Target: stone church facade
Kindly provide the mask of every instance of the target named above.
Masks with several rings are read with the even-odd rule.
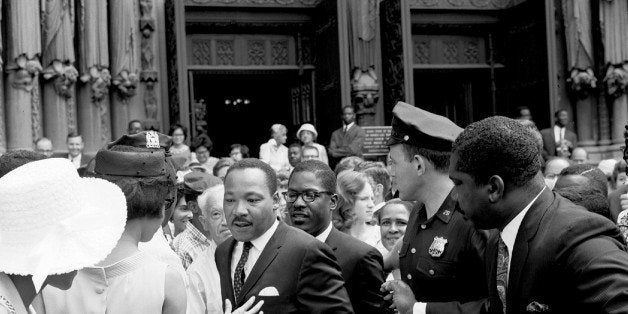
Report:
[[[66,135],[73,130],[83,135],[89,153],[125,132],[129,120],[140,119],[146,126],[166,132],[171,124],[180,123],[188,128],[192,136],[208,132],[218,155],[225,155],[231,143],[242,143],[254,148],[266,141],[271,123],[287,124],[292,138],[301,123],[312,122],[319,131],[318,142],[326,145],[332,131],[340,126],[341,107],[355,105],[360,125],[384,125],[390,122],[390,111],[399,99],[446,116],[463,126],[493,114],[512,116],[517,106],[529,106],[539,129],[551,126],[554,110],[567,109],[572,115],[580,146],[586,147],[594,160],[618,156],[628,115],[626,91],[628,79],[628,0],[204,0],[2,0],[2,68],[0,100],[0,151],[33,147],[34,140],[43,136],[51,138],[56,151],[64,151]]]

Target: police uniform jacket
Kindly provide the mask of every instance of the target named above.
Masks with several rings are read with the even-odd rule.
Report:
[[[469,220],[463,216],[453,192],[447,197],[435,215],[425,221],[425,207],[412,212],[399,254],[399,264],[402,278],[412,289],[417,301],[424,302],[470,301],[485,297],[487,293],[483,259],[485,240],[484,233],[477,231]]]

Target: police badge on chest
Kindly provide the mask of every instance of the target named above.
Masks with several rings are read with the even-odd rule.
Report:
[[[431,256],[435,258],[436,258],[440,257],[443,253],[445,249],[445,247],[448,242],[447,238],[436,236],[433,241],[428,251]]]

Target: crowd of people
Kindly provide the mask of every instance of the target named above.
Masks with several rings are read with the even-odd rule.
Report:
[[[401,102],[394,107],[387,163],[360,158],[364,133],[356,123],[353,107],[342,108],[343,127],[333,133],[329,148],[316,143],[318,132],[313,124],[303,124],[295,134],[300,141],[286,146],[288,129],[280,124],[271,125],[269,142],[261,144],[259,158],[251,158],[248,146],[233,143],[228,158],[212,157],[212,140],[205,134],[188,141],[186,128],[174,124],[168,134],[144,130],[140,121],[130,121],[127,134],[100,149],[94,156],[83,155],[81,135],[68,134],[68,153],[54,154],[49,139],[38,139],[35,151],[10,151],[0,157],[0,243],[0,313],[474,313],[626,313],[628,309],[628,189],[625,163],[591,165],[566,126],[570,122],[566,111],[557,111],[555,127],[537,131],[528,108],[521,108],[518,119],[495,116],[473,123],[463,129],[448,119]]]

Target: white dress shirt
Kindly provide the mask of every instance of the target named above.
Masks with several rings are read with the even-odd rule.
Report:
[[[325,243],[325,242],[329,235],[332,229],[332,223],[330,222],[328,226],[322,233],[315,237],[315,238],[323,243]]]
[[[504,242],[508,250],[509,257],[512,257],[512,253],[519,228],[526,214],[532,205],[538,198],[541,194],[547,187],[544,187],[536,196],[524,209],[507,224],[501,232],[500,236]],[[416,302],[413,307],[413,314],[426,314],[426,307],[427,303],[421,302]],[[508,258],[508,273],[510,273],[510,263],[513,258]]]
[[[564,127],[559,127],[558,125],[554,125],[553,129],[555,138],[555,142],[560,144],[561,140],[565,138],[565,132],[566,128]]]
[[[356,123],[354,122],[349,123],[351,124],[345,125],[343,127],[343,132],[347,133],[346,132]]]
[[[80,168],[81,166],[82,153],[81,153],[75,157],[72,157],[72,156],[68,154],[68,159],[72,162],[76,169]]]
[[[250,248],[248,258],[245,264],[244,268],[245,276],[245,281],[249,275],[253,267],[257,261],[263,250],[275,232],[279,223],[276,219],[273,224],[267,231],[257,238],[250,241],[252,243],[252,247]],[[235,270],[240,259],[243,251],[243,242],[238,241],[233,251],[231,261],[231,268],[230,272],[232,281],[233,282],[234,278]]]

